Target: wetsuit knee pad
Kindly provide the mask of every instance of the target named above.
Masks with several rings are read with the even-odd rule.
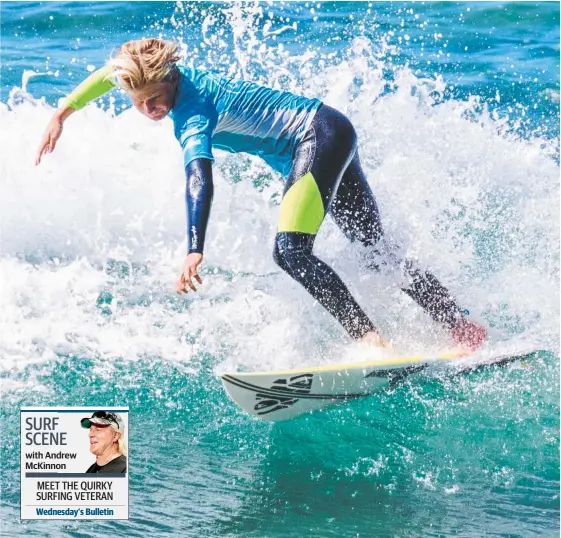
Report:
[[[273,252],[273,258],[276,264],[296,280],[301,281],[306,271],[312,263],[311,257],[315,235],[291,232],[281,232],[276,234],[275,246]]]

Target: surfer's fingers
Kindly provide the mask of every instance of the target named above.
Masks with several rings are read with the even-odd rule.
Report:
[[[175,284],[175,290],[177,294],[182,294],[183,292],[183,286],[180,279],[178,279]]]
[[[39,149],[37,153],[36,158],[35,165],[39,164],[43,155],[47,152],[47,149],[49,146],[50,137],[46,136],[44,136],[39,146]]]
[[[194,278],[200,285],[202,284],[202,280],[197,271],[197,265],[190,265],[188,269],[188,281],[192,283],[192,278]]]
[[[188,291],[185,286],[189,286],[191,290],[196,292],[197,290],[193,283],[191,278],[192,276],[192,269],[190,268],[186,268],[188,269],[184,272],[182,276],[184,284],[185,292],[187,293]]]
[[[51,153],[55,148],[59,136],[54,135],[50,134],[47,134],[42,141],[40,147],[36,160],[36,165],[40,162],[43,155],[47,153]]]
[[[36,159],[36,166],[40,162],[43,155],[52,152],[55,148],[57,140],[60,138],[62,131],[62,121],[54,116],[49,123],[42,137]]]
[[[176,281],[176,292],[179,294],[185,294],[188,292],[185,288],[185,280],[184,273],[182,272]]]
[[[44,145],[46,146],[42,148],[37,158],[36,164],[39,164],[42,159],[42,157],[46,154],[50,152],[49,147],[48,145]]]
[[[197,290],[190,277],[186,279],[186,284],[194,291],[196,292]]]
[[[51,132],[49,133],[47,146],[49,152],[51,152],[54,150],[59,138],[60,138],[61,132],[59,131],[54,131],[56,132]]]

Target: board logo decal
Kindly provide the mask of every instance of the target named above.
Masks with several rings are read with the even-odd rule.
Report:
[[[388,380],[391,387],[408,376],[425,370],[428,366],[428,364],[422,364],[415,366],[411,366],[404,368],[393,369],[375,370],[365,375],[364,379],[375,377],[381,378],[385,376]]]
[[[293,396],[309,394],[312,388],[313,374],[304,374],[286,378],[280,378],[274,381],[270,388],[278,392],[286,393],[286,397],[280,396],[271,396],[270,394],[256,393],[256,402],[254,409],[259,415],[263,415],[287,408],[295,404],[299,400]]]

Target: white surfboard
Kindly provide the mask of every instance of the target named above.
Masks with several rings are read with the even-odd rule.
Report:
[[[464,354],[452,353],[430,356],[393,357],[352,364],[334,365],[273,372],[224,373],[220,375],[223,384],[230,398],[247,413],[258,418],[270,421],[284,421],[349,400],[359,398],[388,388],[394,383],[406,377],[429,369],[454,366],[461,371],[470,371],[491,365],[504,364],[531,357],[540,350],[528,350],[491,355],[484,353],[482,359],[478,361],[469,360],[477,355],[468,356]]]

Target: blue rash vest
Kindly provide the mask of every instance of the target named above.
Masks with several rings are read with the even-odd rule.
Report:
[[[185,168],[195,159],[202,158],[213,160],[212,147],[234,153],[244,152],[261,157],[274,169],[285,176],[290,173],[294,149],[309,127],[318,108],[322,104],[320,100],[295,95],[289,92],[274,90],[248,81],[225,78],[209,72],[197,69],[193,66],[178,66],[180,75],[178,92],[174,106],[168,115],[173,119],[175,135],[183,148]]]

